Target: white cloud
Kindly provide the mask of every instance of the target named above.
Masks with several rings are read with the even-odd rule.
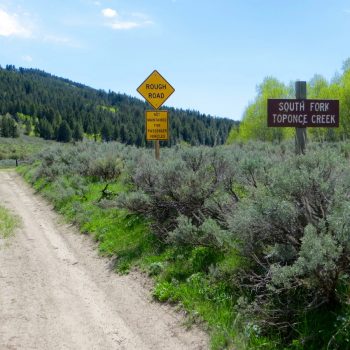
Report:
[[[27,38],[31,37],[32,34],[30,29],[22,25],[21,22],[16,14],[10,14],[0,9],[0,36],[10,37],[11,36],[15,36],[20,37]]]
[[[29,38],[34,41],[48,43],[56,45],[67,46],[75,48],[81,48],[81,44],[74,39],[64,36],[51,34],[44,28],[42,28],[35,23],[35,16],[27,12],[22,11],[18,8],[19,13],[11,13],[7,10],[0,8],[0,36],[9,37],[14,37]],[[28,55],[25,55],[20,58],[27,62],[32,62],[32,57]]]
[[[148,18],[149,17],[145,14],[140,12],[134,12],[130,14],[132,15],[131,16],[135,18],[138,18],[142,20],[147,20]]]
[[[71,47],[76,48],[81,48],[81,46],[79,43],[68,37],[53,35],[46,35],[41,39],[45,42],[46,42],[58,45],[62,45]]]
[[[26,55],[22,57],[22,60],[26,62],[32,62],[33,60],[33,59],[30,55]]]
[[[106,8],[101,11],[103,15],[104,16],[108,18],[113,18],[118,16],[118,15],[117,11],[114,10],[110,8]]]
[[[126,21],[116,21],[110,24],[111,28],[112,28],[116,30],[128,30],[136,28],[141,26],[141,24],[136,22]]]
[[[65,37],[63,37],[52,35],[45,35],[43,38],[43,40],[47,42],[51,42],[61,44],[65,44],[69,43],[70,39]]]
[[[118,20],[118,19],[111,22],[108,25],[108,26],[115,30],[129,30],[154,24],[154,22],[150,20],[138,21],[130,21]]]
[[[112,10],[108,12],[109,16],[107,16],[105,12],[105,17],[109,17],[106,25],[111,28],[115,30],[129,30],[154,24],[153,21],[149,20],[147,15],[142,13],[136,12],[126,15],[121,16],[115,11],[111,9],[106,9],[101,12],[108,10]],[[114,11],[115,15],[113,17],[111,12]],[[124,18],[128,16],[130,18]]]

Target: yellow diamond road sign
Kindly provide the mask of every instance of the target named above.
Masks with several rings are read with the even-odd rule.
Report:
[[[168,120],[168,111],[146,111],[146,140],[149,141],[164,140],[162,141],[168,140],[168,131],[169,127]]]
[[[162,106],[162,105],[172,94],[175,90],[162,76],[159,72],[155,70],[151,74],[138,88],[137,90],[150,104],[153,108],[157,109]]]

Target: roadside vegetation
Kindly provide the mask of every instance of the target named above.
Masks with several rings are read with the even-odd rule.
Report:
[[[0,237],[3,238],[7,238],[13,234],[15,230],[19,225],[19,218],[15,216],[7,209],[2,206],[0,206]]]
[[[283,140],[290,140],[294,138],[294,128],[271,128],[267,127],[267,99],[271,98],[282,99],[295,99],[294,82],[286,84],[273,77],[267,77],[261,84],[257,86],[257,95],[253,102],[248,105],[243,115],[242,122],[238,125],[232,127],[226,143],[241,142],[248,142],[252,140],[271,142],[280,142]],[[349,127],[350,123],[349,103],[350,99],[350,58],[344,62],[341,73],[336,73],[333,78],[329,81],[322,76],[317,74],[307,83],[307,98],[312,99],[332,99],[339,100],[340,106],[340,123],[339,128],[307,128],[308,139],[317,142],[321,142],[326,141],[331,142],[348,140],[350,137],[350,131]]]
[[[212,349],[283,349],[287,350],[316,349],[349,349],[350,319],[350,170],[349,165],[350,147],[348,143],[309,143],[307,155],[295,157],[293,143],[283,142],[276,145],[258,142],[211,148],[176,146],[171,149],[162,149],[162,161],[156,161],[151,151],[113,143],[79,143],[75,145],[54,145],[32,158],[31,163],[20,167],[19,172],[69,220],[77,225],[83,233],[89,233],[98,241],[100,253],[114,258],[116,270],[124,274],[133,268],[142,269],[155,279],[154,299],[179,305],[188,312],[188,321],[201,323],[210,332]]]
[[[10,138],[0,137],[0,168],[6,168],[15,167],[16,163],[19,164],[24,161],[28,159],[33,155],[39,152],[45,148],[50,146],[54,142],[50,141],[46,141],[40,138],[35,137],[31,137],[24,135],[22,135],[17,138]]]

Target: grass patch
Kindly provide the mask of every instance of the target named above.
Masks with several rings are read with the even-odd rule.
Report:
[[[0,235],[1,237],[6,238],[13,234],[15,230],[19,225],[19,218],[11,213],[9,210],[1,206],[0,207]]]
[[[181,248],[169,248],[162,254],[152,259],[145,259],[144,262],[147,267],[150,274],[155,275],[157,281],[153,293],[154,298],[161,302],[166,302],[179,304],[187,312],[188,317],[187,321],[189,325],[195,322],[203,324],[208,330],[211,336],[211,348],[216,350],[229,348],[233,346],[233,340],[236,336],[235,331],[233,326],[235,317],[234,306],[236,302],[233,291],[229,283],[222,280],[217,279],[215,275],[225,273],[221,266],[226,266],[226,260],[232,259],[231,254],[226,254],[218,253],[213,249],[205,247],[197,247],[193,248],[189,248],[185,251]]]
[[[40,138],[22,135],[18,138],[6,138],[0,137],[0,168],[11,168],[16,166],[16,162],[15,159],[18,159],[19,163],[24,160],[33,155],[39,152],[49,145],[53,144],[53,141],[46,141]]]
[[[171,282],[162,279],[156,285],[153,294],[156,299],[162,302],[180,303],[188,313],[189,317],[189,322],[203,322],[208,328],[211,334],[211,349],[223,349],[228,348],[233,345],[233,341],[235,334],[233,327],[233,323],[235,315],[233,311],[234,309],[234,301],[228,285],[222,282],[216,283],[203,273],[195,273],[184,281],[179,281],[174,278]]]

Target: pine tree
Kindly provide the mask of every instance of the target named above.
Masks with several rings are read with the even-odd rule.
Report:
[[[80,123],[76,123],[73,131],[73,135],[72,135],[74,140],[77,141],[82,141],[84,136],[84,133],[82,125]]]
[[[112,126],[107,123],[104,123],[101,129],[101,136],[103,141],[107,142],[112,140]]]
[[[3,137],[9,137],[10,132],[9,129],[9,124],[7,120],[6,116],[2,116],[0,126],[0,136]]]
[[[67,122],[65,121],[63,121],[60,125],[58,130],[57,141],[62,142],[70,142],[72,138],[72,132]]]
[[[45,119],[41,119],[43,120],[40,120],[38,129],[40,137],[45,138],[43,139],[49,140],[53,139],[54,135],[54,131],[52,125]]]
[[[119,138],[120,136],[120,142],[122,143],[126,143],[128,139],[128,133],[126,128],[125,125],[122,125],[120,129]]]
[[[19,137],[19,131],[17,123],[15,121],[10,114],[7,113],[6,115],[1,118],[0,127],[0,136],[3,137],[8,137],[15,138]]]

